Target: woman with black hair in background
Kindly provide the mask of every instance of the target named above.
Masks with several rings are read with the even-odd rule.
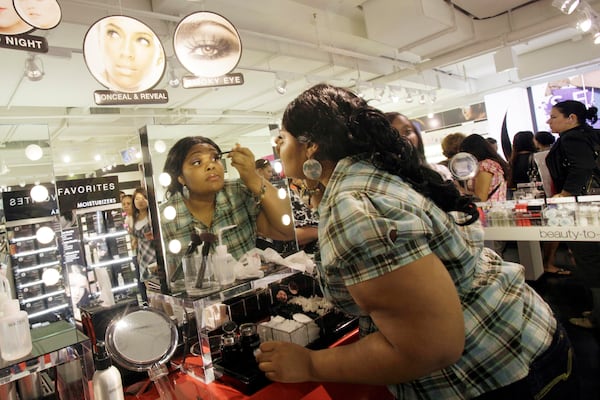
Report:
[[[263,342],[256,360],[268,379],[282,382],[329,381],[386,385],[398,399],[525,399],[544,393],[544,399],[577,399],[577,383],[572,371],[572,349],[564,331],[549,307],[525,282],[523,266],[506,262],[482,245],[483,233],[472,197],[462,197],[452,182],[442,180],[438,174],[420,163],[411,144],[393,128],[382,112],[369,106],[366,101],[346,89],[320,83],[304,92],[285,109],[277,148],[287,177],[318,179],[325,189],[318,208],[320,251],[317,258],[317,274],[324,296],[345,312],[359,317],[360,339],[352,344],[320,350],[311,350],[293,343]]]
[[[596,106],[587,107],[582,103],[571,99],[555,104],[551,110],[550,117],[547,122],[552,132],[557,133],[559,137],[546,156],[546,163],[553,181],[555,197],[576,196],[588,194],[593,188],[593,177],[600,177],[600,171],[597,164],[598,150],[600,146],[600,134],[587,123],[588,119],[593,125],[598,119]],[[589,295],[592,310],[584,311],[583,316],[569,319],[572,324],[585,328],[594,328],[599,326],[600,322],[600,242],[583,242],[573,241],[567,243],[575,260],[576,268],[576,275],[580,276]]]
[[[501,202],[506,200],[507,183],[506,181],[509,176],[509,166],[507,162],[499,156],[490,143],[482,136],[478,134],[471,134],[464,139],[461,144],[460,151],[472,154],[478,160],[478,171],[475,177],[471,180],[467,182],[467,190],[476,196],[481,201],[488,201]]]
[[[509,161],[510,172],[507,183],[509,190],[509,197],[512,198],[514,193],[517,189],[517,185],[521,183],[540,182],[539,176],[533,155],[536,151],[534,143],[534,134],[530,131],[520,131],[515,134],[513,138],[511,155]]]

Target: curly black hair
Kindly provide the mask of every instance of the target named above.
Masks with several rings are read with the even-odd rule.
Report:
[[[300,95],[287,106],[282,121],[283,128],[302,143],[318,143],[318,150],[313,157],[318,160],[328,160],[336,162],[348,156],[358,156],[369,160],[375,167],[401,177],[417,191],[430,199],[444,211],[463,211],[469,216],[463,225],[476,221],[479,215],[472,196],[462,196],[452,181],[444,181],[438,173],[425,165],[410,142],[402,136],[393,128],[383,112],[369,105],[366,101],[347,89],[327,84],[317,84]]]

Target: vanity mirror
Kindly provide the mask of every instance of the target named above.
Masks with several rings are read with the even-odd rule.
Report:
[[[56,186],[53,171],[53,157],[47,125],[18,124],[12,125],[0,125],[0,186],[2,202],[0,233],[0,262],[11,286],[12,296],[19,300],[20,308],[28,313],[29,323],[33,325],[69,319],[72,315],[72,309],[68,296],[68,282],[65,270],[62,264],[60,249],[61,244],[60,227],[62,222],[57,199]]]

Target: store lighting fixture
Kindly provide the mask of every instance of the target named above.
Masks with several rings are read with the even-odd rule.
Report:
[[[553,6],[557,8],[563,13],[568,15],[572,14],[579,5],[580,4],[580,0],[554,0],[552,3]]]
[[[406,94],[405,101],[407,103],[412,103],[413,101],[413,99],[411,91],[408,88],[404,90],[406,90]]]
[[[44,75],[43,63],[41,59],[34,55],[29,55],[25,62],[25,66],[24,75],[31,81],[38,81],[42,79]]]
[[[282,95],[286,94],[287,90],[287,81],[279,78],[280,77],[276,77],[274,85],[275,86],[275,90],[281,95]]]
[[[579,11],[580,17],[579,17],[576,25],[577,29],[583,32],[587,32],[591,29],[593,25],[593,21],[592,12],[586,6],[585,8]]]
[[[175,88],[179,87],[179,86],[181,82],[179,78],[176,74],[175,70],[173,66],[170,66],[169,70],[168,75],[169,78],[168,83],[170,87]]]
[[[424,93],[421,93],[419,99],[419,103],[421,104],[425,104],[426,102],[426,98]]]
[[[593,38],[593,43],[597,45],[600,44],[600,31],[598,31],[594,33]]]

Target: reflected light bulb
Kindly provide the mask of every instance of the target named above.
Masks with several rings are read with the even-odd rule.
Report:
[[[45,226],[39,228],[36,232],[36,238],[39,242],[43,244],[47,244],[51,242],[54,238],[55,234],[53,230],[49,227]]]
[[[165,142],[161,140],[156,140],[154,144],[154,149],[159,153],[163,153],[166,151],[166,147],[167,147]]]
[[[279,174],[283,171],[283,167],[281,161],[275,161],[273,164],[273,168],[276,173]]]
[[[168,245],[169,251],[174,254],[178,254],[181,250],[182,246],[180,241],[176,239],[170,241]]]
[[[163,211],[163,216],[168,220],[173,220],[176,216],[177,213],[175,208],[172,206],[167,206]]]
[[[43,155],[43,151],[41,147],[39,145],[35,144],[30,144],[25,148],[25,152],[26,156],[29,160],[35,161],[41,159]]]
[[[42,279],[43,281],[46,286],[52,286],[57,284],[60,279],[60,273],[57,269],[53,268],[47,268],[49,269],[45,269],[42,275]]]
[[[36,202],[42,202],[48,199],[48,192],[47,188],[42,185],[37,184],[31,189],[30,194],[31,198]]]
[[[164,172],[159,175],[159,183],[164,187],[166,187],[170,185],[171,181],[171,177],[168,173]]]
[[[287,196],[287,190],[284,188],[279,188],[277,192],[278,198],[282,199],[282,200],[286,198]]]
[[[282,221],[283,225],[287,226],[291,224],[291,218],[289,214],[284,214],[282,217]]]

